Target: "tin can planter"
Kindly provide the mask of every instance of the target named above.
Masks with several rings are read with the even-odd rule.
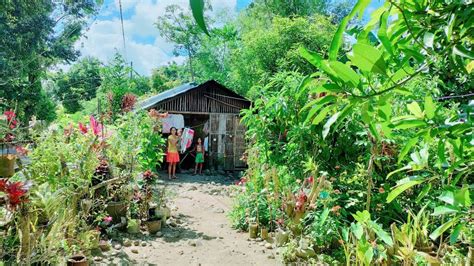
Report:
[[[255,222],[253,222],[249,224],[249,237],[254,239],[257,238],[258,232],[258,224]]]
[[[261,229],[260,236],[263,240],[267,240],[268,238],[268,229],[266,227],[262,227]]]
[[[121,219],[121,217],[126,217],[128,206],[127,202],[123,201],[119,201],[121,202],[109,202],[107,205],[106,210],[109,215],[113,218],[112,223],[120,223]]]
[[[16,155],[12,154],[3,154],[5,155],[0,155],[0,177],[3,177],[8,178],[14,175],[15,173],[15,163],[17,158]]]
[[[280,247],[286,244],[289,238],[289,232],[287,231],[281,230],[283,229],[278,229],[276,233],[275,234],[275,239],[276,245]]]
[[[86,257],[83,255],[74,255],[70,257],[69,257],[67,261],[67,266],[88,266],[89,264]]]
[[[145,222],[149,233],[152,234],[154,234],[161,230],[162,223],[162,219],[157,219],[155,220],[150,220]]]

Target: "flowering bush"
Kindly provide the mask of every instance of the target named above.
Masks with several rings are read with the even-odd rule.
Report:
[[[11,182],[6,179],[0,179],[0,197],[1,193],[5,194],[7,199],[7,207],[11,210],[15,210],[20,204],[28,201],[28,196],[27,194],[31,186],[31,182],[20,182],[22,181],[15,182]]]

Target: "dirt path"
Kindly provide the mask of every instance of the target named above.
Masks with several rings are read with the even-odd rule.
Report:
[[[172,217],[168,221],[168,225],[156,236],[141,236],[136,240],[132,238],[121,243],[114,243],[111,251],[107,252],[107,257],[103,259],[96,257],[97,264],[140,265],[281,265],[279,258],[278,251],[263,242],[249,241],[247,233],[239,233],[231,228],[229,220],[226,216],[232,205],[232,201],[229,195],[229,185],[232,179],[221,176],[194,176],[181,174],[179,180],[163,181],[167,188],[172,193],[171,200]]]

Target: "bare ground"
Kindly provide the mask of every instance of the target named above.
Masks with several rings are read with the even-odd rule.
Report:
[[[167,221],[168,225],[161,230],[156,236],[149,236],[145,234],[137,236],[126,236],[125,240],[112,243],[112,250],[94,258],[96,265],[228,265],[282,265],[278,251],[265,242],[249,241],[247,233],[238,232],[232,229],[227,214],[232,206],[232,200],[230,196],[230,185],[234,179],[223,176],[193,176],[186,174],[180,174],[178,180],[162,180],[160,185],[164,184],[171,195],[168,206],[172,208],[172,217]]]

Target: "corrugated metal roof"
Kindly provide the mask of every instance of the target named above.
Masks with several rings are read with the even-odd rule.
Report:
[[[145,109],[149,108],[158,103],[163,101],[174,97],[180,94],[184,93],[197,87],[199,85],[198,84],[191,82],[193,83],[186,83],[172,89],[170,89],[159,94],[151,97],[143,101],[138,104],[140,110],[141,109]]]

